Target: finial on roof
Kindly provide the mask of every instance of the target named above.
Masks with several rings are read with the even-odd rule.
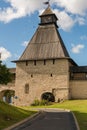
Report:
[[[49,8],[50,4],[50,0],[47,1],[43,3],[46,5],[48,5]]]

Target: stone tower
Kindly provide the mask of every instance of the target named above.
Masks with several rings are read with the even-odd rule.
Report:
[[[16,82],[15,87],[16,95],[17,99],[15,99],[15,104],[18,105],[28,105],[32,103],[35,99],[39,99],[40,100],[45,96],[42,96],[46,93],[48,93],[54,96],[54,101],[58,102],[56,101],[63,99],[68,99],[70,98],[69,89],[69,66],[71,66],[74,64],[75,64],[70,58],[62,39],[58,31],[57,20],[58,20],[56,16],[50,8],[51,7],[47,7],[40,17],[41,20],[39,25],[35,33],[31,39],[29,43],[19,60],[15,61],[16,63]]]

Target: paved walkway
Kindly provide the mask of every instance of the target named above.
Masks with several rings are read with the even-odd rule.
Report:
[[[11,129],[12,130],[77,130],[77,128],[75,122],[75,121],[71,112],[63,111],[65,110],[59,110],[58,112],[58,109],[45,109],[45,111],[40,114],[40,115],[36,117],[31,120],[29,120],[15,128]]]

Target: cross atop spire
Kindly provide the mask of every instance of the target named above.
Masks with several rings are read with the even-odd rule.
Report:
[[[48,5],[49,8],[50,4],[50,0],[47,1],[43,3],[46,5]]]
[[[48,6],[43,12],[41,15],[42,16],[52,14],[54,14],[49,5]]]

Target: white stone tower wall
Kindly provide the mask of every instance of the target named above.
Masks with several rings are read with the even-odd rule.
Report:
[[[34,65],[34,61],[28,61],[26,66],[26,62],[19,62],[17,63],[16,72],[16,86],[15,92],[16,90],[16,96],[19,97],[15,100],[15,104],[18,105],[29,105],[36,99],[41,99],[41,95],[45,92],[52,92],[53,89],[55,89],[55,94],[54,92],[55,100],[58,101],[58,98],[63,99],[69,99],[69,64],[67,59],[56,59],[53,65],[53,60],[46,60],[44,66],[44,61],[36,61],[36,65]],[[26,83],[29,84],[29,93],[27,94],[25,94],[25,85]]]

